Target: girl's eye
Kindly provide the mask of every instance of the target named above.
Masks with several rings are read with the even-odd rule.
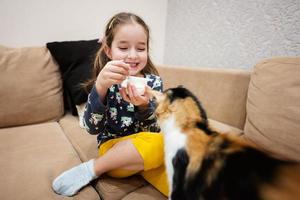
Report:
[[[128,49],[127,47],[119,47],[120,50],[124,51]]]
[[[145,51],[145,48],[139,48],[136,50],[141,51]]]

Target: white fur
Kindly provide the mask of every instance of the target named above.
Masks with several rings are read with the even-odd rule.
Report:
[[[172,186],[173,180],[172,182],[174,171],[172,163],[172,159],[173,159],[178,150],[184,147],[186,142],[186,135],[182,133],[182,132],[176,123],[175,117],[171,115],[169,118],[159,123],[162,130],[163,136],[164,134],[164,140],[165,162],[167,173],[169,186],[169,190],[170,194],[172,190]]]

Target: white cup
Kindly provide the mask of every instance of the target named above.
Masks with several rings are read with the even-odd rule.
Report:
[[[128,76],[127,79],[126,79],[121,83],[121,87],[126,88],[128,83],[135,86],[136,89],[138,94],[141,95],[143,95],[145,92],[145,88],[147,84],[148,80],[147,78],[138,77],[132,76]]]

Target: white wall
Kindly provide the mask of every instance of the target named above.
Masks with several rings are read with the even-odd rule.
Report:
[[[158,64],[162,63],[166,64],[215,67],[251,68],[256,62],[263,58],[275,56],[300,56],[300,0],[197,0],[89,0],[85,1],[81,0],[0,0],[0,45],[16,47],[43,45],[47,42],[55,41],[92,39],[97,38],[102,34],[105,24],[110,17],[120,11],[129,11],[140,15],[151,28],[151,41],[150,45],[153,61]]]
[[[0,44],[12,47],[33,46],[39,46],[52,41],[77,40],[86,40],[98,38],[104,30],[104,26],[111,16],[121,11],[128,11],[136,13],[143,18],[150,27],[151,35],[151,41],[150,45],[152,58],[155,63],[163,63],[164,44],[167,4],[167,0],[89,0],[85,1],[81,0],[0,0]]]
[[[263,58],[278,56],[300,56],[300,0],[197,0],[169,0],[168,5],[164,63],[167,64],[212,67],[247,68],[251,68],[257,62]]]

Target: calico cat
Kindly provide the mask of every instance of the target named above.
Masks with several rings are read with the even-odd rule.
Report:
[[[300,165],[292,162],[279,160],[270,156],[238,137],[230,134],[224,134],[213,130],[209,125],[205,111],[198,99],[188,90],[182,87],[168,89],[163,93],[152,91],[150,92],[157,103],[157,107],[155,113],[165,139],[165,160],[170,188],[170,199],[175,200],[293,200],[300,199]]]

